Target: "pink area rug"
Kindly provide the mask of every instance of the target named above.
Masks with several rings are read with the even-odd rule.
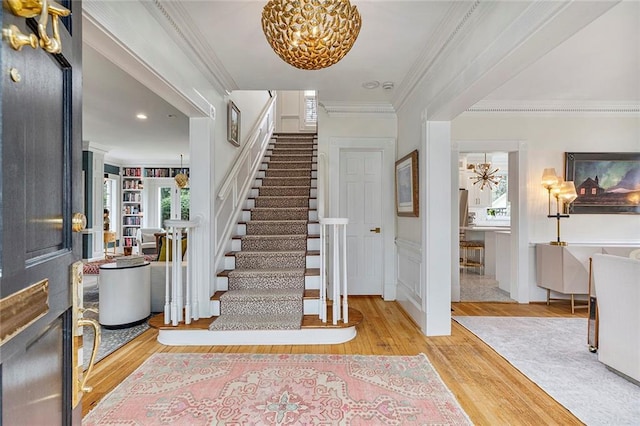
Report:
[[[410,356],[207,354],[175,354],[163,353],[153,355],[100,402],[83,420],[83,425],[162,425],[288,425],[311,424],[337,425],[472,425],[467,416],[424,355]]]

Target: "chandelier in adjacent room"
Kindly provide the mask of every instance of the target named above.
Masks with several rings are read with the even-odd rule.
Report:
[[[264,33],[271,47],[284,61],[297,68],[307,70],[316,70],[328,67],[340,61],[349,51],[353,45],[359,33],[361,26],[361,18],[356,6],[351,6],[349,0],[270,0],[264,7],[262,15],[262,25]]]
[[[488,163],[486,157],[486,152],[484,155],[484,163],[479,163],[475,165],[474,170],[475,176],[470,177],[470,179],[474,180],[473,185],[480,184],[480,190],[484,190],[484,187],[487,186],[492,190],[492,185],[498,185],[501,177],[495,174],[499,171],[498,167],[492,170],[492,165]]]
[[[184,172],[182,161],[183,160],[183,156],[181,153],[180,168],[179,172],[175,175],[174,179],[178,188],[182,189],[186,187],[188,184],[189,179],[188,177]]]

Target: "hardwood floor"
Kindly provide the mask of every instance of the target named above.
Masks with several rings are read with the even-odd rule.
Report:
[[[151,329],[97,364],[89,381],[94,391],[85,395],[83,401],[83,416],[91,410],[103,396],[108,393],[152,354],[159,352],[281,353],[348,354],[409,355],[425,353],[443,380],[456,397],[473,422],[478,425],[581,425],[580,421],[475,336],[452,320],[452,336],[425,337],[397,302],[384,302],[380,297],[351,297],[349,305],[363,313],[365,319],[358,327],[358,335],[351,342],[335,345],[267,346],[225,346],[219,347],[205,346],[171,347],[163,346],[156,341],[157,330]],[[521,305],[512,303],[453,303],[452,315],[461,315],[566,317],[586,317],[586,312],[582,311],[572,315],[568,303],[557,302],[549,306],[542,304]]]

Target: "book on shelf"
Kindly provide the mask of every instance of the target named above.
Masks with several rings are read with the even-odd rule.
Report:
[[[140,255],[130,255],[128,256],[123,256],[116,258],[116,261],[117,267],[121,267],[141,265],[144,264],[145,260],[144,256]]]

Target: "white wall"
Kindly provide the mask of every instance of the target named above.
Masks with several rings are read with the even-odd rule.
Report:
[[[276,112],[277,115],[275,132],[286,133],[315,132],[317,129],[305,126],[304,115],[305,110],[304,101],[304,91],[289,91],[277,90]]]
[[[547,218],[548,206],[547,192],[540,184],[543,168],[554,167],[558,173],[564,175],[565,152],[640,152],[640,118],[636,116],[606,116],[598,114],[584,115],[533,115],[464,113],[452,122],[452,141],[521,140],[527,144],[527,174],[523,189],[527,199],[527,208],[524,213],[528,222],[529,240],[531,244],[550,241],[556,238],[556,221]],[[591,243],[640,244],[640,215],[574,214],[561,222],[561,238],[570,244]],[[529,296],[531,301],[543,301],[546,295],[535,283],[535,259],[531,248],[529,258]]]
[[[214,173],[215,189],[219,188],[234,162],[234,160],[241,150],[265,105],[269,100],[270,97],[268,91],[233,91],[230,96],[223,98],[217,98],[214,105],[217,111],[217,115],[215,133],[215,160]],[[241,123],[240,136],[241,144],[239,148],[227,141],[227,99],[231,98],[240,111],[241,115],[240,125]]]

